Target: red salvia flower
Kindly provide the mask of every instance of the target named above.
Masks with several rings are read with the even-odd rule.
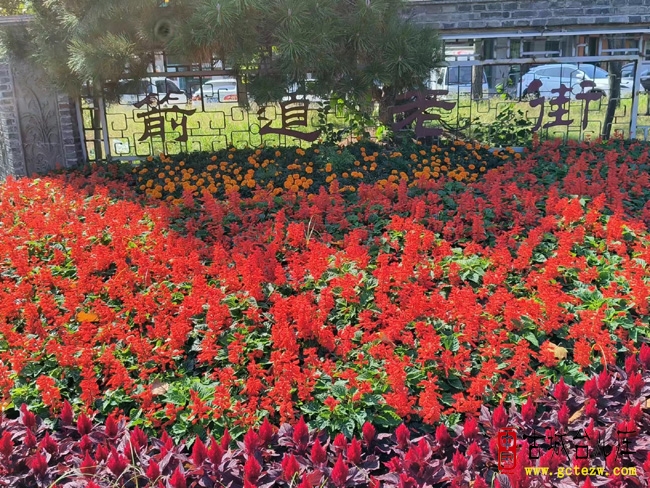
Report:
[[[252,428],[248,430],[248,431],[244,437],[244,443],[245,449],[247,454],[252,455],[257,451],[261,443],[260,438],[256,432]]]
[[[294,455],[290,454],[286,454],[283,458],[281,463],[283,474],[283,479],[288,482],[291,482],[295,474],[299,472],[300,467]]]
[[[30,449],[36,447],[37,443],[37,440],[34,434],[31,430],[27,430],[25,437],[23,440],[23,444],[28,448]]]
[[[609,388],[611,384],[612,379],[611,375],[606,371],[608,370],[603,370],[599,375],[597,381],[598,387],[601,393],[606,393]]]
[[[338,458],[333,468],[330,476],[333,482],[336,486],[340,488],[344,486],[347,480],[348,475],[349,471],[345,463],[341,454],[339,454]]]
[[[347,439],[345,435],[341,433],[337,434],[333,442],[333,446],[334,446],[336,451],[339,452],[343,452],[347,449],[348,445],[348,443]]]
[[[136,426],[131,432],[130,437],[131,443],[135,450],[139,452],[145,447],[147,446],[148,442],[148,437],[144,431],[140,428]]]
[[[223,435],[221,439],[221,446],[224,451],[228,451],[229,445],[231,441],[231,437],[227,428],[226,428]]]
[[[95,454],[95,460],[99,463],[106,460],[108,457],[110,452],[106,446],[102,444],[100,444],[99,446],[98,444]]]

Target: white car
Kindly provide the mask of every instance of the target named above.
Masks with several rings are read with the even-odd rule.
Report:
[[[442,67],[434,69],[431,73],[431,77],[429,85],[431,89],[448,91],[447,97],[456,98],[459,96],[471,96],[472,92],[472,66],[454,66],[452,67]],[[483,74],[482,87],[483,96],[487,95],[489,88],[487,78],[484,70]]]
[[[568,98],[574,100],[576,95],[582,92],[588,92],[597,87],[590,87],[582,88],[581,83],[585,81],[590,81],[596,83],[583,71],[579,69],[576,65],[568,64],[549,64],[531,68],[527,73],[522,76],[520,82],[517,87],[517,96],[520,98],[530,95],[535,96],[543,96],[549,98],[554,98],[558,96],[561,85],[563,85],[571,90],[564,95]]]
[[[206,82],[197,90],[192,94],[192,102],[199,102],[203,100],[204,103],[234,103],[238,101],[237,92],[237,80],[231,77],[227,78],[215,78]]]
[[[145,78],[139,82],[131,80],[120,80],[120,92],[119,103],[122,105],[144,104],[148,96],[155,95],[158,103],[161,106],[185,105],[188,101],[187,95],[178,87],[177,83],[168,78],[160,77]]]
[[[632,91],[634,80],[634,74],[635,63],[630,63],[622,66],[621,77],[621,91],[623,92],[624,88],[630,92]],[[641,63],[641,86],[636,88],[640,91],[648,91],[647,86],[650,85],[650,61],[645,61]]]

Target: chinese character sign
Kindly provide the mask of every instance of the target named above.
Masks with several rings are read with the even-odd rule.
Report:
[[[558,88],[551,89],[550,93],[555,95],[548,101],[551,109],[547,115],[552,119],[542,125],[546,111],[546,104],[547,98],[544,96],[539,96],[529,101],[530,108],[535,108],[539,107],[539,114],[535,125],[531,130],[536,133],[540,128],[546,129],[557,126],[570,126],[575,120],[568,117],[569,111],[567,105],[571,102],[571,94],[578,100],[586,102],[584,108],[582,120],[582,130],[586,129],[588,121],[589,106],[591,102],[597,101],[604,96],[603,92],[592,91],[596,84],[590,80],[585,80],[580,83],[581,92],[574,93],[573,88],[569,87],[564,84],[560,84]],[[526,87],[526,92],[531,93],[539,93],[544,84],[540,79],[535,79]]]
[[[281,135],[285,135],[310,142],[314,142],[320,136],[320,131],[302,132],[294,129],[297,127],[308,127],[308,119],[309,99],[304,99],[298,100],[295,93],[292,93],[288,101],[280,102],[281,116],[281,127],[277,128],[271,127],[273,121],[266,117],[266,107],[262,107],[258,112],[259,119],[261,123],[260,131],[260,135],[274,134]]]
[[[455,102],[447,101],[438,99],[439,96],[443,96],[449,93],[447,90],[435,90],[417,91],[413,90],[399,96],[397,101],[406,101],[406,103],[392,107],[389,111],[390,115],[401,114],[405,117],[391,125],[394,132],[396,132],[404,129],[415,121],[415,134],[416,138],[421,138],[429,136],[438,137],[442,135],[442,129],[438,127],[424,127],[424,122],[441,120],[441,115],[428,113],[427,110],[434,107],[442,109],[446,111],[451,111],[456,106]]]
[[[197,109],[188,110],[179,108],[175,105],[169,108],[159,108],[165,103],[172,101],[179,101],[179,99],[172,97],[172,94],[168,94],[160,100],[156,94],[150,93],[140,102],[133,104],[137,109],[146,106],[150,109],[146,112],[137,114],[137,117],[142,119],[145,125],[145,129],[140,141],[155,137],[160,137],[164,143],[165,139],[165,126],[166,114],[172,114],[176,116],[172,119],[171,124],[173,130],[180,128],[180,135],[175,140],[179,142],[186,142],[188,139],[187,126],[188,116],[193,115]]]

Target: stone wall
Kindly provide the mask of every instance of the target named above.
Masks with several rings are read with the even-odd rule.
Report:
[[[82,163],[82,155],[75,102],[70,97],[61,94],[52,86],[44,73],[32,64],[16,60],[5,60],[0,63],[0,180],[10,175],[17,176],[29,176],[47,172],[58,167],[71,167]]]
[[[596,27],[599,29],[642,26],[647,29],[650,25],[650,0],[524,0],[516,1],[484,0],[409,0],[415,18],[419,23],[426,24],[447,34],[451,32],[465,32],[477,29],[496,29],[506,31],[540,31],[544,29],[575,29]]]

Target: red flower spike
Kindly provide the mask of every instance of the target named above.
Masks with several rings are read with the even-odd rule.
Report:
[[[347,449],[347,457],[348,461],[352,464],[357,465],[361,464],[361,460],[362,460],[361,456],[362,452],[361,447],[361,443],[354,436],[351,442]]]
[[[71,406],[69,402],[65,399],[60,415],[60,417],[62,424],[67,426],[72,424],[73,420],[73,411]]]
[[[290,454],[286,454],[283,458],[281,463],[282,469],[283,474],[282,475],[283,479],[287,482],[291,482],[296,474],[299,472],[300,467],[294,455]]]
[[[245,448],[246,454],[252,455],[256,452],[260,445],[260,439],[257,433],[256,434],[251,427],[245,435],[243,440]]]
[[[173,473],[169,480],[170,485],[174,488],[187,488],[186,477],[181,471],[180,465],[178,466]]]
[[[118,453],[114,447],[111,447],[111,452],[107,460],[106,465],[111,472],[117,477],[120,477],[129,465],[128,459],[124,456]]]
[[[163,431],[162,436],[161,434],[160,441],[162,442],[163,446],[167,451],[171,450],[174,446],[174,442],[173,440],[166,431]]]
[[[137,452],[141,451],[145,447],[147,446],[148,442],[148,437],[144,431],[139,427],[136,426],[131,432],[130,437],[131,443]]]
[[[118,425],[113,415],[109,415],[106,420],[105,425],[105,432],[107,436],[107,437],[112,438],[116,436],[118,432]]]
[[[21,421],[26,428],[30,430],[33,430],[36,424],[36,418],[34,414],[28,410],[27,405],[23,403],[20,408],[20,414]]]
[[[418,488],[418,484],[416,480],[405,473],[401,473],[399,477],[398,485],[398,488]]]
[[[156,461],[154,460],[150,460],[147,469],[145,473],[146,475],[149,480],[155,480],[159,478],[161,476],[160,467]]]
[[[311,461],[316,465],[324,464],[327,460],[327,454],[325,450],[322,446],[318,438],[317,437],[312,447],[311,454]]]
[[[79,446],[82,452],[89,451],[91,450],[93,446],[93,442],[92,441],[88,435],[83,435],[79,442]]]
[[[403,422],[397,428],[395,432],[396,437],[398,446],[401,449],[406,449],[410,442],[410,432]]]
[[[463,428],[463,437],[468,440],[471,440],[477,437],[479,433],[477,420],[472,416],[468,416],[465,421]]]
[[[585,382],[584,387],[585,396],[595,399],[599,398],[600,394],[600,391],[597,385],[597,381],[595,377],[594,377]]]
[[[502,403],[495,410],[492,416],[492,424],[494,428],[498,430],[506,427],[508,423],[508,415]]]
[[[333,442],[333,446],[334,446],[337,452],[343,452],[347,449],[348,445],[348,443],[347,439],[344,434],[340,433],[338,433]]]
[[[457,450],[454,454],[452,458],[452,462],[453,468],[456,472],[456,473],[460,474],[464,473],[467,468],[467,463],[468,465],[467,459],[461,452]]]
[[[205,445],[198,436],[197,436],[193,445],[192,450],[191,457],[193,464],[197,467],[201,466],[208,457],[208,451]]]
[[[625,362],[625,370],[627,375],[629,376],[632,372],[637,372],[639,368],[639,364],[637,361],[636,356],[632,355],[630,355],[626,357]]]
[[[259,436],[262,444],[265,448],[272,440],[274,435],[274,431],[273,427],[268,420],[268,418],[265,418],[264,421],[260,427],[259,432]]]
[[[590,399],[586,402],[585,406],[585,410],[584,412],[586,416],[595,419],[599,417],[600,413],[599,409],[598,408],[596,400],[592,399]]]
[[[639,397],[639,396],[644,385],[644,381],[642,376],[637,373],[632,373],[628,378],[627,385],[632,396],[635,398]]]
[[[298,446],[300,451],[304,451],[309,443],[309,432],[308,427],[302,415],[298,423],[294,426],[293,433],[293,440]]]
[[[489,487],[486,482],[481,476],[477,476],[474,481],[473,488],[489,488]]]
[[[78,417],[77,424],[77,429],[80,435],[83,436],[90,433],[92,429],[92,423],[89,417],[83,413]]]
[[[564,382],[562,377],[555,387],[552,395],[556,398],[559,403],[564,403],[568,399],[569,389]]]
[[[608,469],[610,472],[614,470],[614,468],[619,466],[618,456],[617,453],[617,449],[613,448],[610,453],[606,458],[606,465]]]
[[[644,343],[641,347],[639,354],[639,359],[641,363],[641,364],[646,370],[650,370],[650,346]]]
[[[230,443],[232,439],[227,428],[226,428],[223,435],[221,439],[221,446],[224,451],[228,451]]]
[[[530,397],[529,397],[525,404],[522,405],[521,413],[523,421],[526,423],[532,422],[535,416],[536,412],[536,406]]]
[[[32,456],[29,461],[28,464],[30,468],[37,478],[43,478],[47,470],[48,466],[46,457],[39,452],[38,452]]]
[[[85,476],[91,476],[95,474],[97,466],[95,462],[87,450],[85,456],[80,466],[81,473]]]
[[[602,394],[606,393],[610,386],[611,385],[612,377],[607,371],[608,370],[603,370],[599,375],[597,380],[597,384],[599,389]]]
[[[244,466],[244,479],[250,483],[256,483],[261,473],[261,467],[259,463],[254,456],[249,456]]]
[[[29,449],[36,447],[37,443],[37,440],[35,436],[31,430],[27,430],[25,437],[23,441],[23,444]]]
[[[330,476],[332,481],[336,486],[340,488],[344,486],[347,480],[349,472],[348,468],[345,463],[341,454],[339,454],[338,458],[334,466]]]
[[[567,428],[569,420],[570,416],[570,411],[567,405],[565,404],[564,403],[558,412],[558,420],[561,425]]]
[[[208,457],[215,467],[218,467],[221,463],[224,454],[224,450],[219,443],[217,443],[215,439],[211,437],[210,447],[208,451]]]
[[[593,484],[591,482],[589,477],[586,477],[585,481],[582,486],[582,488],[594,488]]]
[[[453,444],[453,440],[450,436],[447,428],[443,423],[436,428],[435,437],[437,442],[442,446],[448,446]]]
[[[6,430],[0,438],[0,452],[5,458],[9,458],[13,452],[14,444],[12,439],[12,435]]]
[[[381,488],[381,482],[376,478],[374,476],[370,476],[369,484],[369,488]]]
[[[53,455],[57,453],[58,449],[58,444],[49,434],[47,431],[44,437],[39,444],[39,449],[43,449]]]
[[[366,446],[370,446],[376,435],[376,430],[372,424],[368,422],[365,422],[362,428],[362,432],[364,440],[366,444]]]
[[[99,446],[98,444],[95,454],[95,460],[99,463],[106,460],[107,459],[109,455],[109,451],[107,447],[101,444]]]
[[[307,475],[304,475],[301,482],[298,486],[298,488],[312,488],[312,485],[309,481],[309,479]]]
[[[478,456],[482,455],[483,451],[482,450],[476,441],[474,441],[468,448],[466,453],[468,457],[470,456],[474,458],[475,460]]]

